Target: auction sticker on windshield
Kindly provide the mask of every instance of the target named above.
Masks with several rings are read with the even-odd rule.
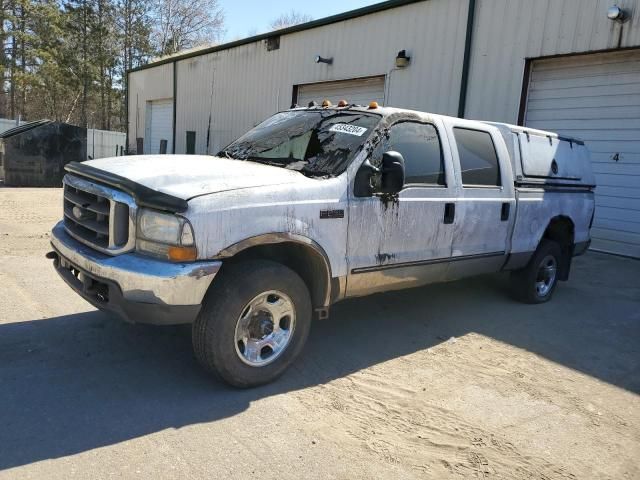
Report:
[[[367,128],[362,127],[354,125],[344,124],[340,123],[332,126],[329,131],[334,132],[344,133],[357,136],[362,136],[367,130]]]

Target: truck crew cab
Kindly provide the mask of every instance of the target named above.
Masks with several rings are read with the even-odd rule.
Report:
[[[216,156],[156,155],[123,157],[68,164],[64,184],[64,219],[53,228],[51,257],[62,279],[95,307],[116,313],[132,322],[160,324],[192,323],[193,345],[197,359],[206,368],[234,386],[247,387],[269,382],[279,376],[301,351],[308,336],[312,317],[327,318],[331,305],[343,299],[499,271],[512,271],[514,295],[528,304],[550,301],[559,280],[568,280],[572,258],[588,249],[594,210],[594,181],[587,150],[581,141],[517,126],[468,120],[393,108],[341,104],[291,109],[272,116],[229,145]]]

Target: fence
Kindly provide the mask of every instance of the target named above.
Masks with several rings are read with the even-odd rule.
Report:
[[[88,158],[94,159],[124,155],[126,139],[125,133],[92,129],[87,129],[87,154]]]

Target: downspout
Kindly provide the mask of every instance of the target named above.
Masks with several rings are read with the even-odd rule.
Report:
[[[472,43],[473,30],[476,5],[476,0],[469,0],[467,23],[466,27],[465,46],[463,60],[459,101],[458,110],[458,117],[463,118],[465,117],[466,102],[468,85],[468,81],[471,57]]]
[[[125,81],[126,85],[125,92],[125,148],[125,155],[128,155],[129,149],[129,130],[130,126],[129,115],[129,71],[125,71]]]
[[[177,141],[176,132],[177,105],[177,63],[175,60],[173,63],[173,134],[172,149],[172,153],[175,154],[176,152],[176,139]]]

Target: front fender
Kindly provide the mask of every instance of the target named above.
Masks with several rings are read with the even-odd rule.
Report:
[[[279,245],[283,247],[275,251],[271,248],[269,252],[261,251],[262,255],[267,254],[284,263],[299,274],[305,281],[309,287],[314,305],[319,308],[326,308],[332,303],[332,273],[331,264],[325,250],[315,241],[305,236],[286,232],[275,232],[251,237],[236,243],[222,250],[215,256],[215,260],[222,260],[235,257],[243,252],[270,246]],[[303,248],[295,248],[299,245]],[[336,297],[340,296],[338,291]]]

